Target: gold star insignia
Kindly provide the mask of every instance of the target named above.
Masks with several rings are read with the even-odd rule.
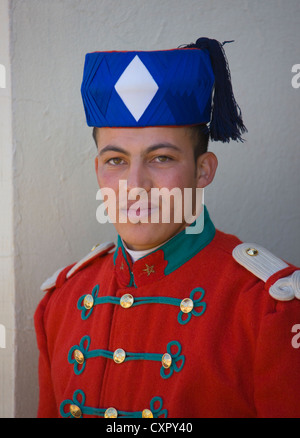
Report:
[[[148,277],[151,273],[155,273],[154,266],[155,265],[150,266],[146,264],[145,267],[146,268],[142,270],[145,271],[147,274]]]
[[[124,267],[123,260],[120,267],[120,270],[124,270]]]

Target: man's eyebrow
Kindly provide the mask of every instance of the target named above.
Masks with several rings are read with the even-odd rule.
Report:
[[[166,142],[162,142],[162,143],[155,144],[150,146],[146,149],[146,153],[152,152],[158,149],[166,148],[174,150],[178,152],[182,152],[180,148],[177,146],[171,143]]]
[[[114,152],[121,153],[126,155],[130,155],[128,151],[120,147],[113,145],[108,145],[99,151],[98,155],[100,156],[102,155],[106,152],[112,151]]]
[[[182,152],[180,148],[177,146],[171,143],[165,142],[161,142],[163,143],[154,144],[146,148],[144,152],[145,154],[156,151],[156,150],[164,148],[165,149],[171,149],[178,152]],[[98,155],[100,156],[107,152],[114,152],[121,153],[128,156],[131,155],[129,151],[121,147],[115,145],[111,145],[109,144],[99,151]]]

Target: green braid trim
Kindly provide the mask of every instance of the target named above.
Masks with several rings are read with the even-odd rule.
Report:
[[[98,297],[99,289],[99,285],[96,285],[93,289],[91,294],[86,294],[80,297],[77,304],[77,308],[81,311],[81,318],[84,320],[88,319],[91,315],[93,310],[96,305],[107,304],[121,305],[121,298],[112,296],[104,296]],[[190,320],[192,315],[197,316],[202,316],[206,309],[206,303],[202,300],[205,294],[205,292],[203,288],[198,287],[193,289],[190,294],[190,298],[193,302],[193,310],[189,313],[184,314],[181,310],[180,311],[177,319],[180,324],[183,325],[187,324]],[[131,307],[135,307],[140,305],[151,304],[153,303],[158,304],[164,304],[176,306],[180,308],[181,299],[170,297],[162,297],[135,297],[133,303]],[[84,305],[84,300],[87,295],[92,295],[93,299],[93,306],[88,310]],[[194,295],[197,293],[200,293],[200,297],[198,299],[194,299]],[[197,311],[195,310],[201,307],[201,311]],[[183,318],[185,314],[186,316]]]
[[[85,400],[86,398],[84,392],[81,390],[76,390],[73,395],[73,400],[67,399],[62,402],[60,406],[60,412],[61,416],[66,418],[69,417],[74,418],[71,412],[71,407],[77,407],[77,413],[76,417],[80,418],[84,415],[91,415],[101,417],[105,416],[106,409],[89,407],[85,405]],[[153,397],[150,402],[150,409],[152,413],[154,418],[162,417],[167,418],[168,412],[166,409],[162,409],[163,405],[162,397]],[[118,417],[127,418],[142,418],[142,411],[129,412],[123,411],[117,411]],[[65,407],[69,405],[69,408],[66,412]],[[158,407],[155,408],[155,404],[159,403]]]
[[[98,349],[89,351],[90,341],[90,336],[84,336],[78,345],[74,345],[70,350],[68,354],[68,359],[69,363],[74,365],[74,371],[76,375],[82,374],[86,366],[86,361],[91,358],[102,357],[113,360],[114,356],[114,352],[107,350]],[[167,379],[171,377],[174,371],[180,372],[184,366],[185,358],[181,353],[181,344],[177,341],[168,342],[167,348],[167,352],[172,358],[171,364],[168,369],[162,365],[160,372],[161,378]],[[145,360],[161,362],[164,354],[158,353],[138,353],[126,352],[124,362],[135,360]],[[78,363],[74,357],[75,350],[78,350],[83,356],[83,363]],[[178,352],[174,353],[171,352],[172,347],[176,347]],[[182,362],[179,367],[178,362]]]

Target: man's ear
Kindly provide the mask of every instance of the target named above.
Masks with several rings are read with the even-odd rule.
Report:
[[[197,176],[198,181],[197,182],[197,187],[203,188],[209,185],[213,180],[217,169],[218,163],[217,156],[211,152],[207,152],[200,155],[197,160],[196,164]]]

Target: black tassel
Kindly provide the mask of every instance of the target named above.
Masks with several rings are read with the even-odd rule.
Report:
[[[200,38],[194,43],[184,46],[184,48],[196,48],[208,50],[210,57],[215,79],[211,119],[209,127],[210,135],[211,140],[216,141],[228,142],[232,139],[238,141],[244,141],[241,135],[248,131],[244,125],[240,108],[237,103],[234,96],[231,81],[230,70],[224,50],[223,45],[233,41],[226,41],[222,44],[216,40],[207,38]]]

